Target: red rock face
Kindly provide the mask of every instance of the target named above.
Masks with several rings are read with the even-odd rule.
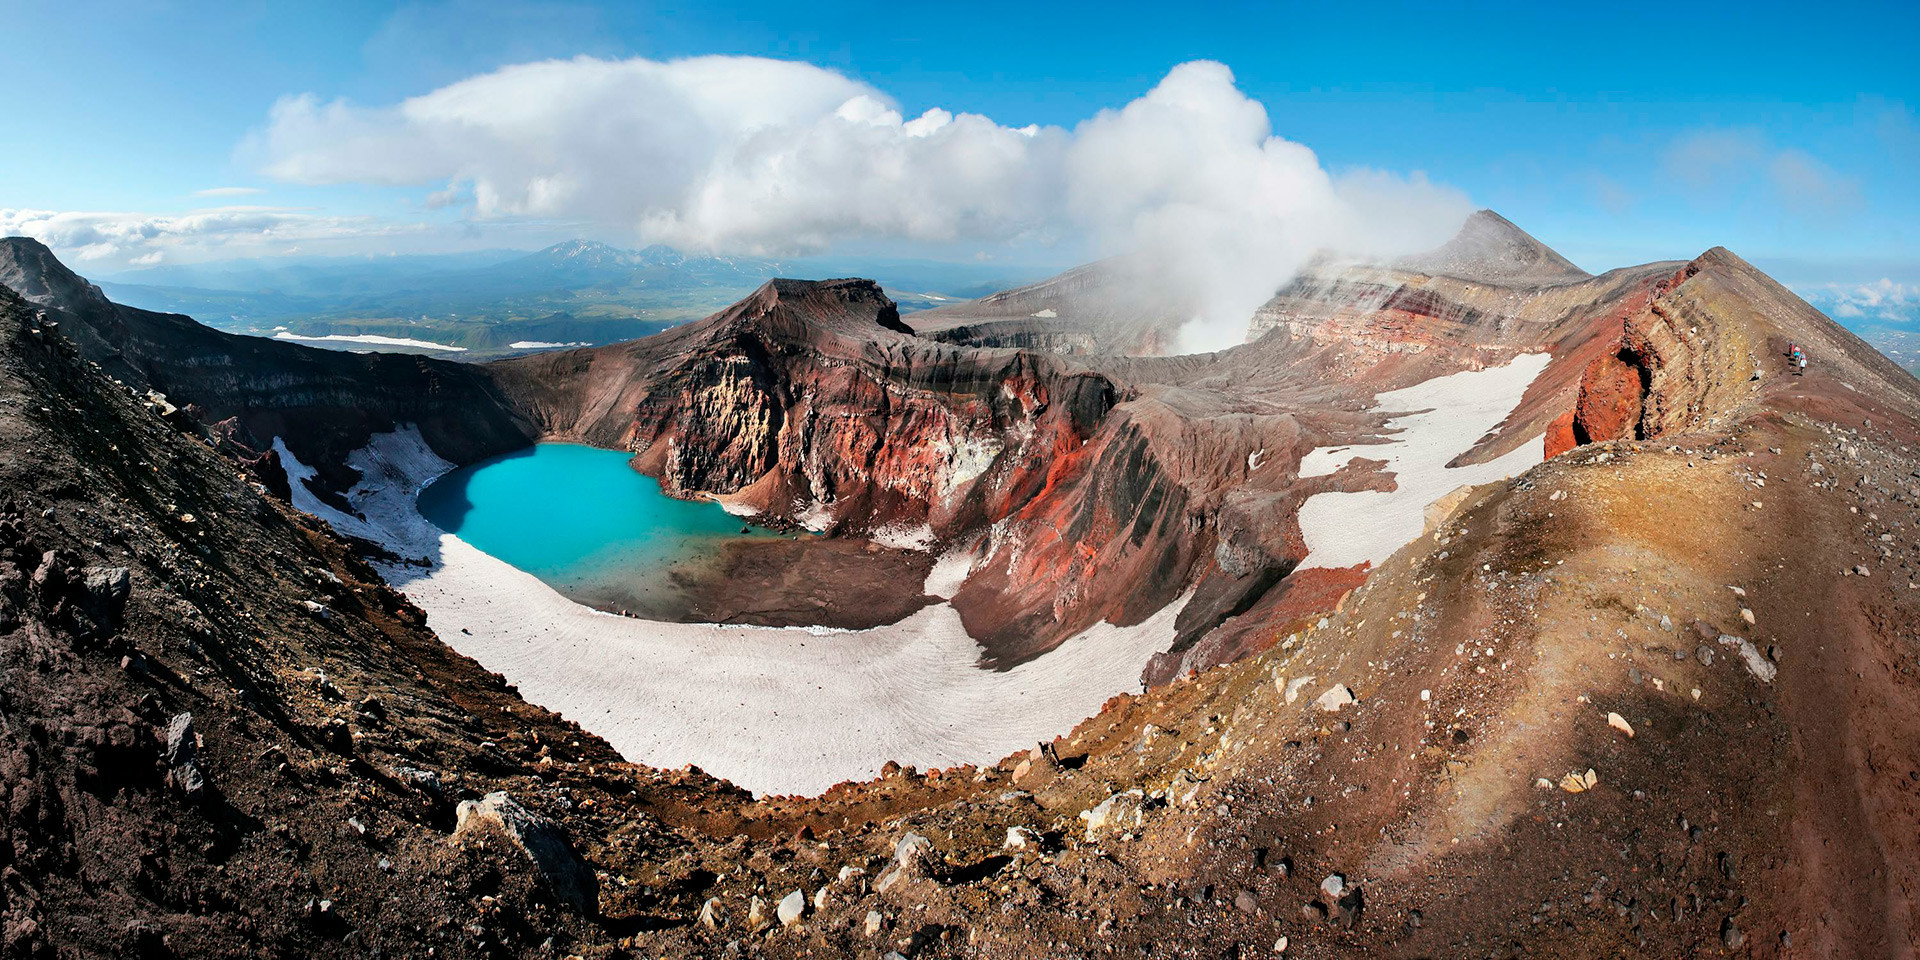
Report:
[[[1623,350],[1594,360],[1588,367],[1583,378],[1571,426],[1575,442],[1580,444],[1619,439],[1633,439],[1641,416],[1644,391],[1641,367],[1629,361],[1630,354]]]
[[[547,434],[605,444],[610,438],[636,453],[636,467],[658,476],[667,492],[682,497],[724,495],[771,518],[852,534],[926,523],[941,540],[963,534],[1014,512],[1046,488],[1058,465],[1085,444],[1116,397],[1111,381],[1025,352],[975,350],[924,341],[904,331],[891,301],[868,281],[775,281],[735,307],[671,335],[553,358],[530,358],[498,365],[504,388],[545,422]]]
[[[1574,429],[1574,423],[1577,411],[1570,410],[1552,422],[1543,438],[1543,458],[1550,459],[1576,447],[1578,443]]]

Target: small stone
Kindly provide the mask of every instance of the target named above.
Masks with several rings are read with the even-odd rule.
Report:
[[[1258,910],[1258,900],[1251,890],[1242,889],[1236,893],[1234,901],[1235,908],[1242,913],[1250,915],[1255,914]]]
[[[1633,727],[1617,712],[1610,712],[1607,716],[1607,722],[1609,726],[1624,733],[1631,739],[1635,735]]]
[[[699,914],[698,920],[700,924],[710,930],[718,930],[721,924],[720,913],[720,903],[718,898],[709,898],[704,904]]]
[[[1755,616],[1751,610],[1743,607],[1740,611],[1740,616],[1743,621],[1750,626],[1756,624],[1756,620]]]
[[[1321,891],[1330,897],[1337,898],[1346,890],[1345,876],[1336,873],[1326,877],[1320,885]]]
[[[1030,849],[1037,845],[1037,836],[1030,830],[1024,827],[1015,826],[1007,829],[1003,849],[1010,850],[1025,850]]]
[[[865,918],[864,927],[866,934],[870,937],[877,936],[881,931],[884,925],[884,917],[876,910],[870,910]]]
[[[806,912],[807,901],[805,896],[801,890],[796,889],[784,898],[776,909],[776,914],[780,924],[784,927],[790,927],[799,922]]]
[[[1277,954],[1285,953],[1289,945],[1289,939],[1285,936],[1280,936],[1275,942],[1273,948],[1273,952]]]
[[[1744,944],[1746,938],[1744,932],[1739,929],[1733,918],[1729,916],[1724,919],[1720,931],[1720,935],[1723,942],[1729,949],[1737,949]]]
[[[753,896],[750,901],[746,921],[750,930],[756,932],[769,926],[770,922],[766,916],[764,902],[757,896]]]

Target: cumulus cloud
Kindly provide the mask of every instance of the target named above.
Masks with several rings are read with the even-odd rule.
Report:
[[[1182,64],[1144,96],[1118,110],[1104,111],[1077,128],[1066,157],[1068,220],[1088,226],[1105,245],[1139,252],[1173,288],[1190,292],[1194,313],[1180,330],[1180,347],[1188,352],[1215,349],[1241,341],[1251,313],[1316,252],[1330,248],[1353,254],[1409,253],[1439,245],[1456,231],[1471,208],[1461,193],[1371,170],[1334,179],[1309,148],[1273,135],[1265,107],[1238,91],[1226,66],[1206,61]]]
[[[585,57],[508,66],[389,106],[364,106],[303,96],[282,99],[247,148],[267,175],[304,184],[369,183],[431,188],[429,206],[468,205],[476,218],[569,218],[632,230],[640,240],[706,251],[770,254],[812,253],[850,239],[943,243],[1075,242],[1098,254],[1138,252],[1195,307],[1182,342],[1188,349],[1211,349],[1240,341],[1251,313],[1317,249],[1376,255],[1411,252],[1443,243],[1471,210],[1463,194],[1413,178],[1370,170],[1334,177],[1308,148],[1274,135],[1265,107],[1238,91],[1228,68],[1212,61],[1183,64],[1136,101],[1069,128],[1007,125],[984,116],[933,108],[908,118],[883,91],[811,64],[742,57],[612,61]]]
[[[1889,321],[1905,321],[1920,320],[1920,285],[1900,282],[1884,277],[1875,282],[1850,284],[1835,283],[1816,286],[1803,291],[1808,301],[1822,307],[1834,317],[1842,319],[1865,319]]]
[[[77,262],[119,262],[142,266],[160,262],[168,251],[258,253],[273,245],[306,238],[364,236],[371,225],[356,219],[318,216],[304,212],[268,207],[233,206],[201,210],[179,215],[0,208],[0,236],[32,236]]]

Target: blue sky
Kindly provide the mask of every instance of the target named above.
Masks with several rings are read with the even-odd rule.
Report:
[[[396,173],[290,178],[265,172],[275,159],[259,143],[277,101],[304,94],[375,110],[508,65],[553,57],[670,59],[718,53],[805,61],[878,91],[907,119],[934,107],[983,114],[1000,125],[1074,128],[1092,115],[1139,99],[1180,63],[1204,58],[1226,64],[1241,93],[1265,106],[1274,134],[1312,149],[1331,175],[1369,168],[1424,177],[1510,218],[1590,269],[1693,254],[1722,243],[1798,283],[1920,281],[1920,71],[1913,59],[1920,4],[1826,5],[1817,14],[1770,4],[1602,5],[1472,4],[1444,13],[1431,4],[1231,5],[1096,4],[842,5],[742,2],[724,4],[340,3],[300,10],[283,5],[81,1],[10,6],[11,146],[0,158],[0,209],[173,217],[222,206],[292,210],[333,220],[335,233],[308,251],[524,246],[570,231],[628,240],[617,222],[482,209],[459,194],[428,203],[447,182],[392,183]],[[1077,244],[1031,244],[1031,229],[1010,249],[969,234],[951,242],[911,236],[909,246],[935,254],[1072,258]],[[100,265],[121,269],[139,248],[128,245]],[[862,245],[858,230],[829,237],[834,248]],[[221,248],[180,249],[173,259],[218,256]],[[247,188],[258,192],[202,197],[211,188]]]

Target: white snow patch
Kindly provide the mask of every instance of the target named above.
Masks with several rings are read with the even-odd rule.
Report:
[[[726,497],[715,497],[714,499],[729,515],[745,518],[752,518],[758,516],[763,512],[750,504]]]
[[[979,560],[978,543],[954,548],[936,560],[929,572],[923,586],[923,594],[949,600],[956,594]]]
[[[537,349],[592,346],[592,343],[583,341],[565,342],[524,341],[514,341],[508,345],[509,349]]]
[[[384,346],[396,346],[456,352],[464,352],[469,348],[415,339],[389,337],[369,334],[351,335],[338,334],[318,336],[299,335],[283,330],[274,334],[273,339],[302,342],[337,342]]]
[[[1030,315],[1034,318],[1050,319],[1057,318],[1058,314],[1053,308],[1047,308]]]
[[[1543,448],[1537,440],[1528,441],[1504,456],[1482,464],[1450,468],[1446,464],[1504,421],[1552,358],[1546,353],[1520,355],[1505,366],[1435,378],[1405,389],[1379,394],[1377,404],[1388,411],[1411,411],[1389,419],[1387,429],[1397,431],[1382,444],[1319,448],[1302,459],[1300,476],[1331,474],[1357,457],[1387,461],[1383,470],[1394,475],[1396,487],[1393,491],[1330,492],[1311,496],[1300,507],[1299,521],[1309,553],[1299,567],[1343,568],[1366,562],[1377,566],[1424,531],[1424,508],[1461,485],[1476,485],[1514,476],[1543,461]]]
[[[824,533],[830,530],[834,523],[831,507],[826,502],[816,501],[795,512],[795,519],[806,530],[816,533]]]
[[[1264,461],[1266,456],[1266,450],[1262,448],[1249,454],[1247,461],[1248,472],[1257,471]]]
[[[936,538],[930,525],[924,523],[917,525],[899,523],[885,526],[873,531],[870,539],[884,547],[903,550],[928,551],[932,548]]]
[[[573,603],[536,578],[429,524],[414,508],[418,491],[453,466],[432,453],[415,427],[376,436],[348,459],[365,477],[347,496],[365,520],[345,515],[318,501],[298,480],[314,474],[274,440],[293,483],[293,504],[346,532],[378,541],[402,557],[429,557],[430,568],[379,565],[384,576],[424,609],[442,641],[509,679],[527,699],[573,718],[631,760],[669,768],[691,763],[758,793],[818,794],[839,781],[874,777],[887,759],[926,768],[991,762],[1071,729],[1117,691],[1136,689],[1146,659],[1171,645],[1181,598],[1133,628],[1099,623],[1047,654],[1005,672],[980,668],[980,650],[949,603],[930,605],[898,623],[861,631],[665,623],[615,616]],[[925,588],[936,596],[951,594],[973,563],[972,550],[956,550],[937,562]]]

